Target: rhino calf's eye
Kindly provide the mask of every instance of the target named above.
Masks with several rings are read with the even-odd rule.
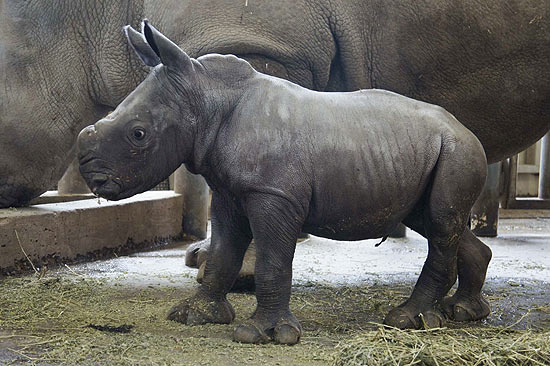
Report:
[[[146,133],[144,129],[140,128],[136,128],[133,133],[136,140],[143,140],[145,137]]]

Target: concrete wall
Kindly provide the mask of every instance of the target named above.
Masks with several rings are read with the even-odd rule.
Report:
[[[183,213],[183,197],[171,191],[149,191],[121,201],[115,202],[93,199],[59,203],[42,204],[24,208],[0,209],[0,273],[12,273],[31,268],[24,251],[36,267],[50,263],[61,263],[100,256],[102,251],[122,250],[131,247],[149,246],[166,239],[181,236]]]

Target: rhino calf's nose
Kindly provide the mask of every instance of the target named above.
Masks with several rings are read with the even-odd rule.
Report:
[[[94,125],[91,125],[84,128],[79,134],[77,140],[77,144],[79,152],[79,159],[82,159],[91,148],[96,144],[97,138],[97,132]]]
[[[95,193],[98,187],[99,187],[105,183],[109,180],[109,178],[106,174],[96,173],[94,174],[93,174],[89,180],[89,181],[93,187],[92,190]]]

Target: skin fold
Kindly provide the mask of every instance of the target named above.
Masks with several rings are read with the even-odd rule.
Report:
[[[484,149],[476,136],[442,108],[382,90],[363,90],[351,93],[323,93],[309,90],[282,79],[258,73],[245,61],[234,56],[208,55],[194,59],[145,21],[141,33],[125,28],[130,43],[146,65],[154,67],[149,75],[111,114],[83,130],[78,137],[80,170],[93,192],[111,200],[122,199],[146,190],[163,180],[183,162],[191,172],[204,176],[212,190],[212,239],[203,281],[194,296],[181,302],[170,311],[169,318],[186,324],[229,323],[236,316],[226,297],[237,276],[247,247],[254,237],[257,253],[255,275],[257,307],[249,321],[235,328],[234,339],[239,342],[258,343],[273,341],[284,344],[298,343],[302,327],[289,308],[293,256],[298,234],[302,231],[337,240],[359,240],[386,236],[400,221],[428,238],[429,254],[410,298],[386,316],[385,323],[401,328],[420,327],[420,313],[429,327],[440,327],[446,315],[457,320],[475,320],[488,315],[489,308],[480,293],[490,255],[489,249],[475,238],[466,226],[469,212],[484,184],[487,166]],[[444,298],[459,274],[458,294],[451,298]]]

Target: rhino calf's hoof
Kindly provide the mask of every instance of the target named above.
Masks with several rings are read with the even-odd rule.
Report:
[[[188,325],[197,325],[210,323],[227,324],[231,323],[235,317],[235,313],[231,305],[228,301],[213,301],[195,297],[184,301],[181,303],[172,307],[168,314],[168,320],[173,320]]]
[[[240,343],[261,344],[267,343],[270,341],[270,337],[263,331],[253,324],[243,324],[236,327],[233,334],[233,340]]]
[[[444,298],[441,302],[441,306],[445,314],[449,319],[460,322],[469,321],[477,321],[486,318],[490,313],[490,307],[488,302],[481,295],[477,298],[468,298],[457,296],[456,294],[453,296]]]
[[[400,329],[409,329],[438,328],[444,326],[445,322],[445,318],[443,314],[436,310],[432,309],[428,309],[422,312],[416,312],[408,310],[405,306],[400,306],[390,311],[384,320],[384,324]]]
[[[300,324],[294,316],[290,313],[285,316],[278,318],[255,316],[246,323],[242,324],[235,328],[233,336],[233,340],[240,343],[248,343],[257,344],[266,343],[273,341],[278,344],[293,345],[299,342],[302,332]],[[255,320],[259,318],[263,320]]]
[[[274,330],[273,338],[276,343],[281,344],[292,345],[298,343],[300,339],[301,335],[301,330],[292,324],[287,323],[283,323],[277,325]]]

